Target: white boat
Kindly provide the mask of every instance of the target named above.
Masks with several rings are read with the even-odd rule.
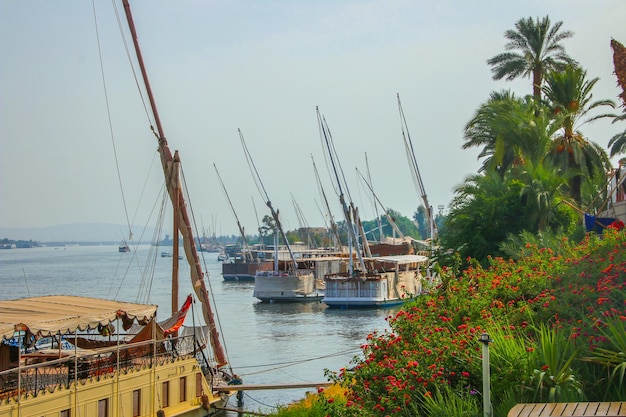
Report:
[[[202,308],[203,327],[183,328],[184,319],[192,303],[192,295],[178,308],[178,247],[174,245],[172,276],[172,317],[160,323],[156,321],[157,306],[75,296],[41,296],[0,302],[0,417],[27,416],[104,416],[108,417],[145,416],[173,416],[202,417],[216,413],[235,392],[227,384],[237,382],[226,369],[228,365],[196,247],[186,201],[179,183],[180,159],[177,152],[172,155],[159,120],[140,52],[128,0],[123,0],[125,12],[152,109],[164,176],[174,213],[175,243],[182,236],[185,255],[190,267],[191,285]],[[43,338],[56,339],[56,344],[51,340],[49,346],[35,344]]]
[[[428,264],[428,257],[420,255],[399,255],[368,258],[363,259],[369,266],[368,272],[364,273],[347,272],[330,274],[325,275],[325,295],[322,301],[330,307],[340,308],[371,307],[384,307],[402,304],[411,298],[421,293],[424,280],[422,272],[426,272],[426,268]]]
[[[348,231],[348,256],[342,272],[325,274],[325,294],[322,301],[330,307],[352,308],[357,307],[380,307],[400,304],[422,292],[423,271],[427,270],[429,257],[414,254],[410,239],[400,239],[386,243],[380,242],[376,245],[370,246],[362,226],[357,207],[351,202],[346,202],[343,190],[348,188],[346,182],[338,173],[341,169],[329,129],[324,118],[320,114],[318,109],[318,121],[322,140],[326,145],[329,159],[335,175],[339,197]]]

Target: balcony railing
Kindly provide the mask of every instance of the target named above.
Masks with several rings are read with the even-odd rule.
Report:
[[[34,396],[46,391],[51,392],[64,387],[68,389],[73,382],[84,384],[90,380],[99,380],[110,376],[118,372],[125,374],[132,369],[139,370],[145,368],[149,368],[179,359],[192,357],[198,349],[194,348],[196,339],[192,335],[184,337],[156,341],[154,340],[129,344],[122,344],[102,349],[92,349],[62,350],[55,353],[43,354],[37,352],[21,356],[20,366],[0,372],[0,403],[13,399],[16,400],[18,396],[26,394]]]

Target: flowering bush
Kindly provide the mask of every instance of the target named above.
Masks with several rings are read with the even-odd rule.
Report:
[[[389,321],[391,331],[370,334],[362,346],[363,358],[356,359],[352,370],[341,370],[335,377],[347,390],[347,401],[336,405],[330,404],[328,415],[427,416],[435,410],[442,414],[463,410],[464,415],[481,415],[480,407],[476,407],[482,388],[480,335],[485,331],[494,337],[490,348],[492,381],[491,392],[495,415],[505,415],[515,403],[529,401],[555,401],[567,394],[593,401],[626,400],[623,377],[605,377],[616,374],[612,368],[626,365],[604,361],[598,352],[614,352],[617,344],[606,327],[626,321],[626,230],[607,229],[602,236],[589,235],[581,244],[575,245],[564,239],[558,256],[548,249],[527,246],[528,255],[516,262],[493,258],[486,269],[472,261],[469,268],[456,276],[450,271],[442,270],[442,284],[408,304]],[[554,352],[570,352],[566,357]]]

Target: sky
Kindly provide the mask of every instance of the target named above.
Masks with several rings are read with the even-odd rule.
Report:
[[[437,1],[417,0],[279,0],[135,0],[131,5],[140,43],[163,128],[171,148],[180,152],[192,213],[200,229],[220,235],[238,233],[236,217],[248,233],[256,233],[260,219],[269,213],[265,198],[256,187],[240,143],[240,129],[269,198],[288,230],[304,226],[324,226],[327,216],[313,169],[314,159],[334,217],[341,221],[341,210],[325,160],[316,114],[316,107],[327,121],[352,197],[366,220],[376,216],[370,193],[356,171],[369,172],[375,194],[384,206],[410,218],[422,201],[411,176],[403,144],[397,98],[399,94],[428,199],[435,210],[447,210],[457,186],[479,169],[478,149],[462,150],[464,126],[492,91],[510,89],[519,95],[531,94],[531,80],[493,81],[487,60],[504,50],[504,33],[522,18],[547,16],[575,34],[563,43],[567,52],[587,70],[588,78],[601,78],[594,89],[594,99],[616,99],[619,92],[613,68],[610,38],[626,43],[626,3],[622,0]],[[120,31],[129,39],[125,20],[118,26],[115,11],[123,18],[122,5],[106,1],[32,0],[24,1],[0,0],[0,227],[37,227],[77,223],[131,224],[134,234],[157,218],[163,179],[148,115],[138,89]],[[601,120],[579,128],[590,139],[604,147],[625,126]],[[217,179],[215,164],[234,208],[234,213]]]

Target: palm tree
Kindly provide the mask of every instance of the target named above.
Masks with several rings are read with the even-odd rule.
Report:
[[[584,175],[594,176],[598,174],[603,175],[611,166],[605,151],[596,144],[587,140],[577,128],[588,122],[605,117],[615,117],[611,114],[600,114],[583,120],[591,111],[604,106],[614,108],[615,104],[610,100],[604,100],[592,101],[592,90],[599,78],[587,80],[586,76],[587,72],[580,67],[569,65],[562,71],[551,71],[545,76],[546,85],[542,88],[554,116],[561,115],[562,125],[562,133],[556,136],[552,142],[547,157],[554,165],[562,169],[563,174],[570,176],[569,185],[571,198],[580,205],[582,201],[581,188]]]
[[[516,178],[521,181],[523,185],[519,195],[524,205],[527,209],[527,230],[539,232],[543,232],[547,231],[548,227],[556,216],[559,208],[559,202],[562,198],[561,191],[566,181],[558,174],[558,170],[551,166],[547,160],[540,164],[535,164],[531,162],[526,163],[522,169],[517,173]]]
[[[610,157],[614,157],[616,155],[626,153],[626,129],[624,131],[613,136],[610,140],[608,144],[610,151]],[[626,110],[624,113],[615,117],[612,123],[626,120]]]
[[[550,142],[551,135],[555,133],[561,126],[560,118],[552,118],[541,104],[534,101],[529,95],[525,98],[518,98],[510,92],[491,93],[490,99],[478,109],[475,115],[466,126],[464,133],[465,141],[463,148],[483,146],[478,158],[485,158],[481,171],[496,171],[502,178],[510,168],[522,165],[528,160],[534,163],[541,163]]]
[[[492,66],[493,80],[499,80],[503,78],[511,80],[521,77],[532,77],[534,99],[538,102],[541,97],[541,86],[545,72],[551,70],[561,70],[568,64],[576,64],[574,60],[566,54],[561,41],[572,37],[573,33],[569,31],[560,31],[563,22],[558,22],[551,28],[549,16],[534,20],[531,18],[521,19],[515,24],[516,30],[507,30],[504,35],[508,42],[505,46],[506,52],[497,55],[486,62]]]

